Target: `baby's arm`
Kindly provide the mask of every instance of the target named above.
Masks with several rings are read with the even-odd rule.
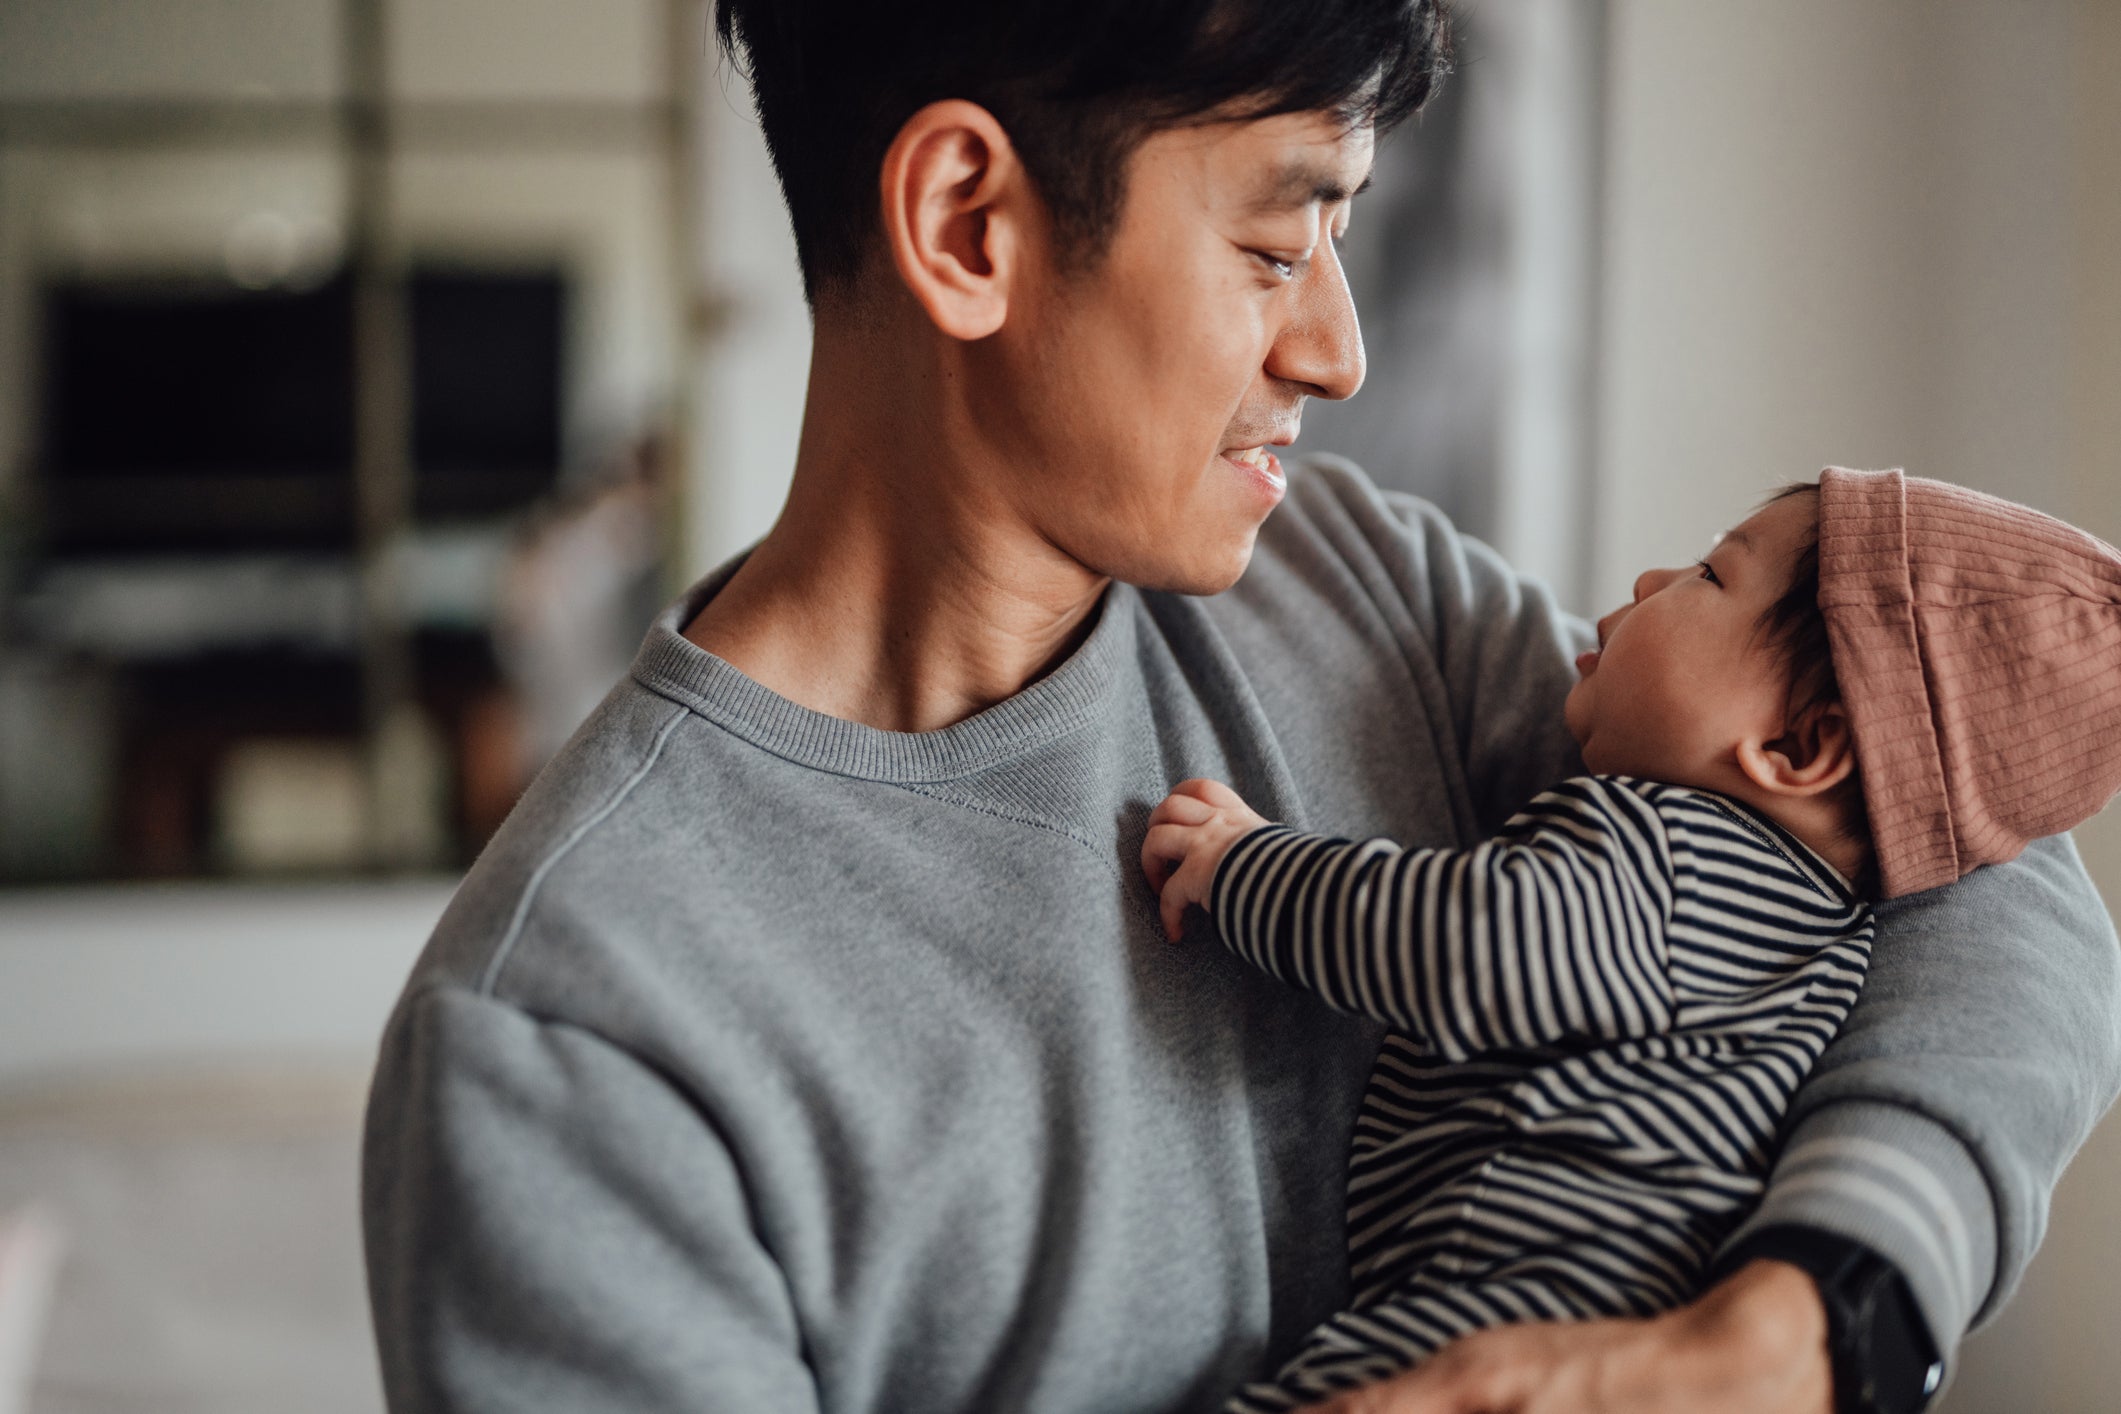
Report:
[[[1173,938],[1187,906],[1208,908],[1226,945],[1246,960],[1336,1006],[1404,1030],[1449,1059],[1576,1038],[1619,1039],[1668,1031],[1677,1010],[1666,935],[1672,904],[1670,849],[1662,823],[1648,802],[1622,785],[1580,777],[1535,800],[1524,826],[1470,849],[1404,850],[1383,839],[1352,843],[1267,825],[1227,788],[1212,782],[1185,782],[1151,817],[1143,864],[1161,893],[1165,930]]]

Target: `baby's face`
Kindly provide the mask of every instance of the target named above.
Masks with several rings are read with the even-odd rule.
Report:
[[[1682,567],[1646,571],[1636,582],[1633,601],[1598,621],[1599,649],[1578,657],[1579,678],[1565,703],[1565,718],[1590,770],[1723,790],[1737,779],[1736,747],[1747,738],[1768,742],[1781,735],[1788,680],[1756,630],[1761,615],[1787,588],[1790,563],[1817,515],[1816,495],[1796,495],[1771,503],[1719,539],[1704,561]]]

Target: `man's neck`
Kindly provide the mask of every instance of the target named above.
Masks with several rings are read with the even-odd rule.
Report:
[[[906,413],[905,387],[879,387],[871,370],[841,367],[822,339],[813,366],[803,436],[788,502],[774,528],[685,630],[685,637],[778,694],[815,711],[889,730],[916,732],[942,729],[1019,692],[1066,658],[1088,634],[1107,583],[1025,524],[964,462],[965,451],[949,426]]]

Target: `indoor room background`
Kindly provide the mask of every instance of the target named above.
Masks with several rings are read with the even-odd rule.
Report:
[[[0,0],[0,1414],[380,1410],[361,1279],[355,1195],[359,1111],[382,1018],[453,884],[534,772],[620,674],[657,607],[766,530],[792,467],[809,333],[790,238],[741,79],[715,62],[702,0]],[[1462,0],[1458,70],[1426,113],[1386,143],[1344,250],[1369,349],[1368,385],[1351,403],[1310,407],[1298,450],[1334,451],[1435,502],[1590,615],[1619,603],[1641,566],[1689,560],[1767,490],[1830,465],[1899,466],[2024,501],[2121,542],[2121,0]],[[2049,1239],[2009,1309],[1970,1341],[1942,1407],[1954,1414],[2110,1411],[2121,1359],[2106,1329],[2121,1303],[2121,1128],[2097,1131],[2057,1193]],[[2121,898],[2121,811],[2077,832],[2105,898]]]

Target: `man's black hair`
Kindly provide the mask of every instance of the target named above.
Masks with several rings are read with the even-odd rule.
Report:
[[[1122,206],[1127,158],[1151,132],[1201,118],[1319,111],[1386,130],[1418,109],[1449,66],[1449,31],[1442,0],[717,0],[716,32],[723,50],[751,82],[764,132],[788,205],[810,300],[854,276],[879,225],[878,174],[883,156],[905,120],[931,102],[958,97],[984,106],[1003,125],[1050,210],[1066,265],[1086,268],[1101,254]]]

